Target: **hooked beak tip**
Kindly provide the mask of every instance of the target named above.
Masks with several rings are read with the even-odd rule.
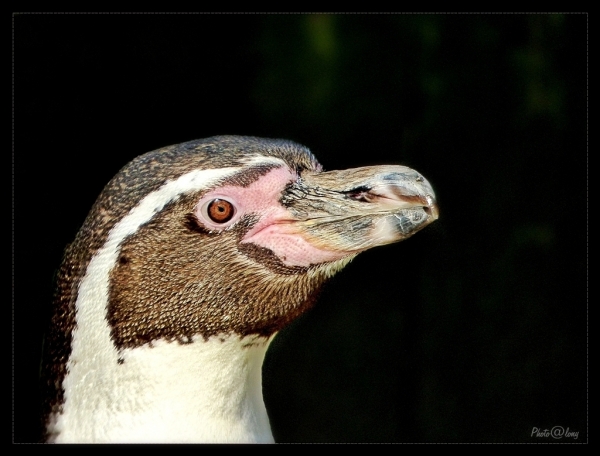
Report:
[[[426,195],[427,206],[424,207],[425,212],[427,212],[431,218],[431,221],[436,221],[439,217],[439,208],[436,201],[434,196],[427,194],[429,195]]]

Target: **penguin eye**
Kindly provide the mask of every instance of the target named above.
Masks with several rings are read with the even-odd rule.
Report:
[[[195,218],[199,224],[210,231],[218,232],[231,227],[239,220],[244,211],[244,206],[233,196],[215,193],[210,194],[199,200],[194,210]]]
[[[216,223],[222,224],[227,222],[232,219],[235,214],[236,210],[232,203],[223,199],[217,198],[210,201],[206,206],[206,214],[210,220]]]

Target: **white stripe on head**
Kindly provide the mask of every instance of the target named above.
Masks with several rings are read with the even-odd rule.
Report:
[[[254,155],[250,155],[241,161],[248,166],[269,165],[286,166],[286,163],[282,159],[275,157],[270,156]]]

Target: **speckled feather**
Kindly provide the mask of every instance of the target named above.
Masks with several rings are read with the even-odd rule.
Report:
[[[60,412],[64,399],[64,391],[62,384],[67,372],[66,367],[71,350],[71,336],[75,323],[75,306],[78,284],[93,256],[105,242],[110,230],[121,219],[143,198],[160,187],[169,179],[173,180],[190,171],[199,168],[217,168],[243,165],[244,154],[260,154],[282,159],[291,168],[299,172],[305,169],[320,169],[320,165],[310,151],[304,147],[286,140],[266,140],[262,138],[248,137],[222,136],[203,139],[166,147],[141,155],[130,162],[108,183],[95,203],[75,239],[65,250],[64,259],[57,273],[57,287],[54,300],[51,321],[46,335],[42,368],[43,421],[47,422],[49,416]],[[255,179],[258,174],[237,176],[233,183],[244,186]],[[115,341],[125,341],[117,335],[122,332],[115,329]],[[135,339],[131,335],[128,340]]]

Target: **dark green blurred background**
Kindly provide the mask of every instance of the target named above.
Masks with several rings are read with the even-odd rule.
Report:
[[[291,139],[310,147],[327,170],[387,163],[405,164],[419,170],[432,182],[440,203],[440,220],[406,242],[364,252],[326,286],[317,307],[275,338],[264,367],[265,399],[277,442],[587,442],[587,14],[417,15],[14,15],[14,243],[14,388],[14,442],[36,440],[37,374],[42,338],[52,294],[54,271],[101,189],[120,168],[137,155],[170,144],[220,134],[250,135]],[[578,438],[531,437],[533,428],[550,429],[555,425],[578,432]]]

